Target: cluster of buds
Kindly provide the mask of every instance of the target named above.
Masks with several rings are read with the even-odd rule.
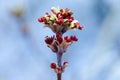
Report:
[[[48,47],[54,52],[60,55],[63,53],[64,53],[70,44],[74,41],[78,41],[79,40],[75,37],[77,36],[69,36],[71,37],[65,36],[63,39],[62,36],[60,33],[57,33],[56,36],[49,37],[47,36],[45,40],[45,41]],[[60,53],[61,53],[61,54],[60,54]]]
[[[82,30],[82,28],[83,28],[77,20],[76,21],[72,15],[74,13],[67,8],[65,9],[61,9],[53,7],[51,10],[52,12],[52,14],[50,14],[47,12],[45,16],[39,18],[38,20],[39,22],[43,22],[44,23],[46,27],[48,27],[55,33],[62,33],[62,34],[66,32],[68,30],[74,29],[78,29]]]
[[[79,40],[75,37],[77,36],[69,36],[71,37],[66,36],[62,37],[62,36],[65,32],[69,30],[76,29],[82,30],[83,27],[80,24],[77,20],[76,21],[72,15],[74,13],[67,8],[65,9],[61,9],[53,7],[51,10],[53,12],[50,14],[47,12],[45,16],[39,18],[38,21],[44,23],[46,27],[50,28],[56,35],[50,37],[46,36],[45,41],[48,47],[55,53],[56,53],[57,57],[57,64],[55,63],[51,63],[50,67],[57,73],[57,76],[58,80],[61,80],[61,76],[62,72],[64,72],[65,69],[68,63],[69,62],[64,62],[63,65],[61,63],[62,55],[65,51],[66,53],[66,51],[69,46],[70,45],[74,42],[78,41]]]
[[[68,62],[64,62],[62,66],[59,67],[56,63],[51,63],[50,67],[53,69],[54,69],[54,71],[58,74],[59,73],[63,73],[68,64]]]

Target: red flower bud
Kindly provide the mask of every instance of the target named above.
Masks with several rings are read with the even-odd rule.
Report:
[[[51,63],[50,67],[53,69],[56,69],[57,67],[56,63]]]
[[[60,25],[63,24],[64,20],[63,18],[57,18],[59,19],[55,22]]]
[[[61,34],[59,33],[57,33],[56,36],[58,42],[61,43],[62,43],[63,40]]]
[[[83,26],[79,26],[78,29],[82,30],[83,28]]]
[[[45,41],[47,44],[51,44],[53,42],[54,38],[54,36],[52,37],[46,37]]]
[[[47,12],[44,14],[49,15],[49,13]]]
[[[63,13],[63,9],[60,9],[60,12]]]
[[[53,10],[55,9],[51,9],[51,10],[53,14],[58,14]]]
[[[67,41],[65,42],[71,42],[71,40],[72,39],[68,38],[68,36],[66,36],[63,38]]]
[[[74,20],[74,17],[70,17],[70,19]]]
[[[66,12],[70,11],[70,9],[66,8],[65,11]]]
[[[72,36],[69,38],[73,41],[77,41],[79,40],[75,37],[77,36]]]
[[[63,65],[68,65],[68,62],[64,62]]]
[[[64,62],[62,68],[63,73],[68,64],[68,62]]]
[[[63,17],[64,20],[67,16],[67,14],[65,13],[62,15]]]
[[[44,13],[48,16],[46,17],[50,17],[50,14],[48,12]]]
[[[46,18],[44,17],[42,17],[37,20],[40,22],[45,22],[46,20]]]

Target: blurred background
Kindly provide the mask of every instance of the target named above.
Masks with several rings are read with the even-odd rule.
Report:
[[[56,75],[53,70],[49,66],[51,62],[56,62],[56,56],[46,45],[44,41],[46,35],[51,36],[54,34],[50,29],[42,27],[44,26],[43,24],[38,22],[37,19],[45,14],[45,12],[50,12],[51,7],[69,8],[70,9],[74,12],[74,16],[84,27],[83,31],[78,30],[74,31],[68,31],[63,35],[75,35],[78,37],[79,41],[71,45],[63,56],[63,61],[68,61],[69,65],[68,66],[63,74],[63,80],[120,80],[120,0],[0,0],[0,80],[56,80]]]

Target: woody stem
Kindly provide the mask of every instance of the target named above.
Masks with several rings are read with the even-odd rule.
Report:
[[[57,76],[57,80],[61,80],[62,73],[58,73]]]
[[[61,68],[62,64],[61,66],[62,56],[63,55],[57,54],[57,63],[60,68]],[[62,72],[58,73],[57,74],[57,80],[63,80],[61,79],[62,75]]]

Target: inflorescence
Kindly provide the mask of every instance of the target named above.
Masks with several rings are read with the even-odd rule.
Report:
[[[38,20],[39,22],[43,22],[44,23],[46,27],[48,27],[55,33],[59,33],[63,34],[64,33],[68,30],[74,29],[78,29],[82,30],[83,26],[81,26],[79,22],[73,18],[75,17],[72,16],[73,12],[69,9],[68,8],[64,9],[61,9],[53,7],[51,10],[52,14],[50,14],[47,12],[46,11],[46,15],[42,17],[41,16]]]
[[[57,62],[58,60],[57,64],[55,63],[51,63],[50,67],[58,74],[62,74],[60,73],[64,72],[65,67],[68,65],[68,62],[63,62],[65,63],[61,64],[61,58],[63,53],[66,52],[67,49],[69,45],[70,45],[74,42],[78,41],[77,37],[75,36],[69,36],[71,37],[66,36],[62,37],[62,36],[66,31],[76,29],[82,30],[83,29],[83,25],[82,27],[79,22],[73,18],[75,17],[71,16],[73,15],[73,13],[70,9],[66,8],[67,9],[61,9],[53,7],[52,9],[51,7],[51,12],[52,12],[51,14],[47,12],[46,12],[45,16],[39,18],[38,21],[44,23],[45,25],[45,27],[47,27],[51,29],[56,35],[50,37],[46,36],[45,39],[45,41],[47,45],[53,52],[57,54]],[[58,80],[60,80],[59,78]]]

